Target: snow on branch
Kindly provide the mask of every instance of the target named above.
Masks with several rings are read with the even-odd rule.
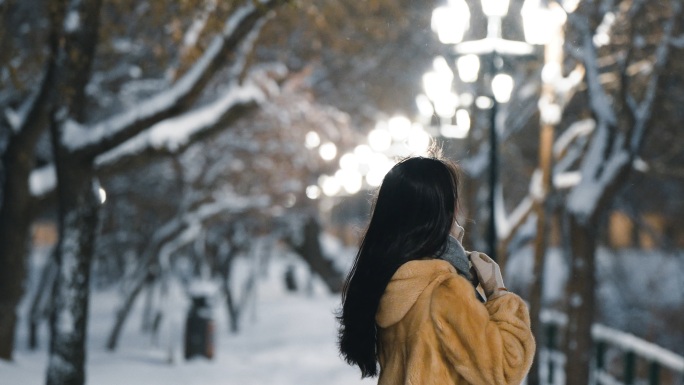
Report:
[[[14,132],[18,134],[26,130],[27,127],[34,131],[40,130],[43,126],[47,117],[48,93],[48,89],[52,80],[48,75],[52,69],[48,69],[48,73],[44,75],[41,81],[41,86],[30,95],[21,105],[17,110],[7,108],[5,111],[5,118]]]
[[[496,212],[495,218],[498,238],[504,241],[503,243],[507,244],[517,230],[526,220],[533,210],[535,201],[540,201],[544,199],[544,193],[542,185],[542,173],[538,168],[533,174],[531,179],[528,193],[517,205],[510,215],[506,215],[504,204],[503,194],[501,186],[497,186],[496,192],[495,207]]]
[[[587,21],[577,16],[571,18],[579,27],[582,32],[583,48],[584,53],[583,58],[587,77],[586,82],[589,92],[589,98],[592,109],[599,119],[613,126],[617,125],[617,118],[614,110],[610,103],[610,100],[603,87],[599,78],[598,60],[592,34]]]
[[[596,122],[592,119],[584,119],[573,123],[557,138],[553,146],[553,153],[555,158],[559,159],[567,152],[568,148],[577,138],[586,136],[592,133],[596,126]]]
[[[580,86],[585,75],[585,70],[584,66],[578,64],[565,78],[560,71],[557,77],[553,83],[553,85],[558,104],[563,107],[571,100],[574,94]]]
[[[255,84],[249,83],[243,86],[232,85],[227,91],[213,102],[205,106],[196,109],[183,115],[162,121],[113,149],[97,157],[95,165],[99,168],[114,164],[124,158],[133,157],[151,149],[160,152],[173,153],[190,142],[198,134],[219,124],[226,115],[237,107],[253,103],[261,103],[265,98],[263,93]]]
[[[271,202],[270,197],[266,195],[252,196],[245,196],[234,193],[234,192],[224,192],[215,195],[215,201],[201,205],[196,209],[185,214],[180,218],[181,228],[176,227],[179,231],[176,236],[162,246],[159,253],[160,264],[164,267],[168,265],[171,254],[177,250],[195,240],[202,231],[204,222],[218,215],[227,215],[245,212],[250,209],[261,208],[267,207]]]
[[[8,107],[4,112],[4,119],[13,132],[18,133],[23,124],[22,123],[25,119],[25,115],[20,113],[20,112]]]
[[[231,113],[237,109],[255,104],[262,104],[266,99],[265,89],[269,96],[279,91],[277,81],[286,76],[288,70],[278,63],[260,65],[251,71],[248,79],[242,87],[234,84],[213,102],[176,118],[166,120],[155,125],[148,130],[132,138],[115,148],[97,157],[95,162],[98,173],[110,173],[130,166],[128,162],[138,159],[143,153],[162,154],[171,154],[179,152],[199,136],[219,127]],[[45,197],[56,189],[56,178],[53,164],[32,171],[30,178],[31,193],[35,197]]]
[[[556,162],[553,167],[553,175],[556,175],[572,171],[571,169],[583,156],[586,150],[587,145],[590,141],[589,135],[577,137],[572,143],[564,154],[560,158],[556,158]]]
[[[555,189],[562,190],[571,188],[579,184],[582,179],[582,174],[578,171],[565,171],[567,172],[554,173],[553,178],[553,185]]]
[[[54,165],[52,164],[33,170],[29,177],[29,186],[32,197],[42,197],[54,190],[55,190],[57,181],[56,171]]]
[[[29,98],[16,110],[9,107],[5,109],[5,119],[14,133],[18,133],[23,129],[26,124],[28,113],[33,109],[37,99],[40,91],[38,90],[33,92]]]
[[[511,214],[507,217],[505,215],[499,215],[500,212],[497,208],[497,234],[500,239],[508,239],[518,227],[522,224],[532,211],[534,200],[528,195],[521,201]],[[501,204],[504,202],[497,203],[497,207]]]
[[[226,59],[238,46],[243,45],[233,59],[236,67],[243,67],[246,61],[244,57],[251,49],[255,40],[254,36],[263,25],[263,18],[272,9],[286,0],[266,0],[256,5],[251,1],[239,8],[226,20],[222,34],[214,38],[203,55],[170,89],[160,93],[128,110],[92,125],[82,125],[72,120],[67,122],[61,139],[65,146],[75,152],[81,152],[94,157],[115,147],[149,127],[189,107],[198,97],[204,87]],[[232,68],[232,73],[241,72],[243,68]]]
[[[205,203],[194,209],[179,213],[178,215],[161,226],[155,231],[143,254],[139,268],[132,275],[139,278],[144,276],[148,273],[149,265],[153,260],[157,260],[166,268],[171,254],[196,239],[204,229],[204,222],[209,220],[219,215],[236,215],[251,209],[266,208],[271,202],[270,197],[265,195],[251,196],[244,196],[231,191],[223,191],[213,195],[214,201]]]
[[[602,121],[596,129],[588,150],[580,168],[581,174],[581,180],[573,189],[568,196],[566,206],[569,212],[573,213],[580,221],[585,221],[595,214],[601,199],[606,191],[608,185],[614,182],[620,172],[630,164],[630,154],[624,147],[625,138],[621,135],[615,138],[616,144],[612,147],[614,151],[605,158],[606,151],[610,146],[609,128]]]
[[[201,12],[196,16],[187,32],[185,34],[183,40],[183,51],[186,51],[195,46],[203,29],[204,29],[207,24],[209,17],[215,10],[217,6],[217,0],[209,0],[205,5]]]
[[[557,162],[554,166],[552,176],[553,183],[556,188],[565,189],[572,187],[578,184],[582,177],[580,171],[571,171],[570,169],[584,154],[589,138],[596,128],[596,122],[592,119],[586,119],[574,122],[565,130],[561,134],[554,143],[552,151],[554,158]]]

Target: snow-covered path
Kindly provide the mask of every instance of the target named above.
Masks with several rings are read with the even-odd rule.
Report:
[[[148,335],[141,334],[138,330],[141,306],[137,307],[128,322],[118,351],[110,354],[104,350],[105,338],[111,326],[113,310],[118,297],[112,292],[94,294],[92,299],[87,374],[87,383],[93,385],[152,385],[156,384],[173,385],[231,385],[267,385],[373,384],[372,380],[361,381],[358,370],[348,366],[338,356],[335,343],[336,327],[334,312],[339,303],[339,297],[328,294],[317,285],[312,295],[300,293],[290,294],[281,289],[280,271],[271,271],[270,278],[260,284],[256,308],[249,309],[242,322],[242,332],[236,335],[229,335],[221,308],[216,312],[217,324],[217,354],[213,361],[199,359],[188,362],[182,359],[181,327],[186,307],[184,300],[175,303],[172,326],[162,331],[157,346],[153,345]],[[43,333],[42,349],[32,353],[25,349],[25,329],[21,326],[15,363],[11,364],[0,362],[0,385],[19,385],[44,384],[47,359],[45,333]],[[170,365],[170,356],[175,363]]]
[[[137,304],[128,320],[117,352],[109,353],[104,349],[106,337],[111,328],[115,309],[120,300],[115,290],[93,293],[90,310],[87,370],[87,385],[194,385],[229,385],[233,384],[300,385],[317,384],[338,385],[375,384],[373,380],[360,380],[358,370],[347,365],[337,354],[335,311],[339,304],[339,296],[328,294],[320,281],[314,279],[312,293],[289,293],[284,289],[283,274],[289,266],[295,266],[300,285],[306,286],[309,269],[295,257],[280,257],[268,263],[268,271],[261,273],[255,305],[248,309],[242,318],[241,331],[238,335],[228,333],[224,310],[219,300],[215,313],[217,328],[217,352],[214,361],[196,360],[189,362],[182,359],[182,327],[189,302],[178,287],[174,287],[167,302],[167,316],[155,344],[150,336],[139,332],[142,310],[142,300]],[[628,295],[633,299],[645,286],[649,288],[647,300],[652,305],[657,298],[661,306],[681,306],[681,259],[649,254],[648,259],[657,263],[643,264],[643,253],[622,253],[617,260],[604,253],[598,270],[606,277],[617,266],[630,271],[639,270],[646,273],[632,277]],[[14,364],[0,361],[0,385],[22,385],[45,384],[47,332],[45,326],[41,331],[41,348],[34,352],[26,350],[26,324],[21,319]],[[635,311],[634,302],[625,302],[615,287],[606,285],[598,292],[605,296],[603,303],[609,305],[619,321],[623,316],[627,322]],[[516,268],[509,270],[511,285],[523,287],[531,268],[529,261],[514,259]],[[563,280],[562,261],[551,258],[550,266],[555,266],[557,271],[546,276],[556,278],[547,288],[549,297],[562,294],[557,280]],[[248,271],[251,265],[243,263],[235,265],[237,282]],[[633,348],[634,337],[619,338],[618,346],[623,346],[628,339]],[[674,272],[666,277],[658,272],[665,270]],[[558,380],[562,383],[564,373],[558,372]],[[542,364],[542,376],[546,378],[546,367]],[[636,351],[654,351],[650,347]],[[645,307],[641,311],[646,312],[651,308]],[[27,306],[22,305],[24,315]]]

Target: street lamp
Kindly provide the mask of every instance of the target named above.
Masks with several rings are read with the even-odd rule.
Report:
[[[529,55],[534,52],[534,44],[543,44],[542,38],[546,30],[543,25],[547,22],[544,16],[538,0],[526,0],[521,13],[523,20],[526,42],[506,40],[502,38],[502,20],[508,14],[509,0],[481,0],[482,11],[487,18],[487,35],[483,40],[463,41],[470,24],[470,11],[465,0],[449,0],[447,4],[434,10],[432,17],[432,28],[437,34],[442,43],[454,45],[454,54],[456,58],[456,69],[462,83],[474,83],[482,69],[489,86],[484,95],[475,99],[477,107],[490,110],[489,138],[490,142],[489,175],[489,195],[488,199],[489,219],[487,234],[488,254],[496,260],[497,231],[496,226],[496,194],[498,183],[498,131],[496,121],[499,104],[509,102],[514,85],[512,77],[500,72],[504,56],[518,56]],[[449,114],[437,112],[439,104],[446,105],[453,92],[444,90],[444,84],[448,79],[447,71],[436,69],[432,75],[425,74],[424,81],[427,96],[435,105],[434,111],[440,118]],[[458,105],[452,104],[458,127]],[[466,122],[465,115],[461,113],[460,120]],[[468,127],[471,122],[468,115]]]

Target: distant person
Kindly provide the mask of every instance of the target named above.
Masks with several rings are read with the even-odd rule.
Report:
[[[461,245],[462,229],[455,221],[458,201],[458,171],[454,163],[437,158],[413,157],[402,161],[393,167],[385,177],[376,199],[369,224],[352,268],[345,283],[340,320],[339,345],[341,353],[348,363],[359,367],[363,378],[379,376],[378,385],[399,385],[458,384],[487,385],[520,384],[531,366],[535,348],[528,310],[522,299],[505,288],[499,266],[485,254],[477,252],[466,253]],[[479,284],[487,300],[479,296],[475,288]]]

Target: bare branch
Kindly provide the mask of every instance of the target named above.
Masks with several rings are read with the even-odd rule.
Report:
[[[60,65],[57,60],[57,56],[60,49],[58,42],[61,35],[65,16],[65,5],[63,0],[51,0],[47,6],[50,11],[50,34],[49,38],[50,46],[49,54],[45,63],[45,70],[39,87],[23,104],[17,114],[16,119],[12,124],[18,140],[23,142],[26,147],[32,148],[39,135],[47,126],[49,122],[49,118],[52,102],[55,96],[55,85],[57,78],[56,74]]]
[[[617,126],[617,120],[616,113],[611,105],[607,94],[601,84],[599,77],[598,62],[597,53],[592,40],[593,36],[587,21],[579,16],[571,16],[570,19],[579,29],[582,33],[583,57],[584,66],[586,71],[586,81],[589,91],[589,96],[591,107],[598,119],[603,121],[610,126]]]
[[[648,170],[649,174],[665,178],[669,178],[678,179],[684,180],[684,167],[674,167],[670,164],[663,163],[659,162],[650,162]]]
[[[656,98],[659,83],[662,75],[667,65],[670,52],[670,41],[676,28],[676,22],[680,17],[682,6],[680,2],[676,1],[671,2],[673,10],[670,17],[664,25],[664,35],[661,40],[659,45],[656,49],[654,67],[653,72],[646,87],[645,96],[635,112],[635,125],[632,129],[632,134],[630,140],[629,149],[633,156],[638,153],[649,125],[647,124],[650,120],[653,110],[653,105]]]

